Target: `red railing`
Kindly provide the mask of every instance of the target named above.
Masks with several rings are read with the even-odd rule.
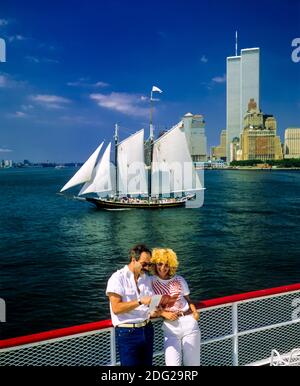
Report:
[[[43,332],[24,336],[0,340],[0,349],[19,346],[43,341],[88,332],[104,329],[112,327],[111,320],[105,320],[103,321],[95,322],[64,328]],[[200,302],[196,304],[197,308],[207,308],[246,300],[289,292],[300,290],[300,283],[290,285],[282,286],[269,289],[259,290],[250,292],[212,299],[200,301]]]
[[[224,305],[230,303],[251,299],[257,298],[265,296],[269,296],[278,294],[282,293],[295,291],[300,289],[300,282],[295,284],[289,285],[271,288],[270,289],[258,290],[245,293],[232,295],[223,297],[201,301],[197,304],[197,307],[202,308],[211,307],[219,305]]]

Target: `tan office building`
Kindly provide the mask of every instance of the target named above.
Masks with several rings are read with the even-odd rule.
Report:
[[[262,161],[283,159],[280,137],[276,135],[277,125],[275,118],[271,115],[264,115],[257,107],[256,102],[251,98],[248,105],[248,111],[244,117],[243,126],[243,131],[241,138],[242,160],[260,160]]]
[[[220,136],[220,145],[216,146],[213,146],[211,149],[211,156],[213,160],[221,160],[219,159],[226,161],[226,130],[222,130]]]
[[[285,130],[284,147],[284,158],[300,158],[300,128],[288,128]]]

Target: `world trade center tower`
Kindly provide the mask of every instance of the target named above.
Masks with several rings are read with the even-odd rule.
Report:
[[[230,145],[234,138],[239,138],[243,130],[243,119],[248,109],[248,104],[250,99],[254,99],[258,107],[260,106],[260,48],[251,48],[249,49],[242,49],[240,56],[227,57],[227,85],[226,108],[227,145],[226,148],[227,162],[231,162],[230,149]]]

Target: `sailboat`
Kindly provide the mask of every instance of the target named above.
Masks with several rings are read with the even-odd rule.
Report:
[[[99,209],[115,210],[134,209],[155,209],[185,207],[187,202],[196,198],[196,192],[204,189],[193,163],[188,147],[183,121],[181,121],[154,141],[152,117],[150,123],[150,138],[145,141],[143,128],[119,143],[119,126],[115,124],[114,143],[114,163],[111,162],[111,141],[107,146],[102,156],[100,156],[103,145],[103,141],[90,157],[77,172],[63,187],[60,192],[63,192],[77,185],[83,184],[77,198],[92,203]]]

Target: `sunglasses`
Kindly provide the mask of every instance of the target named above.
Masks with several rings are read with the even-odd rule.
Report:
[[[140,263],[143,268],[148,267],[149,267],[153,264],[151,263],[142,262]]]

